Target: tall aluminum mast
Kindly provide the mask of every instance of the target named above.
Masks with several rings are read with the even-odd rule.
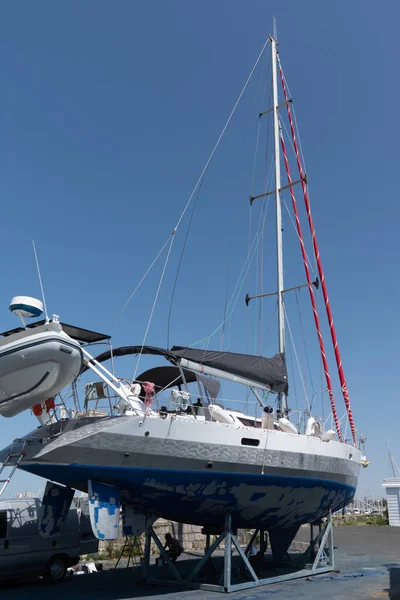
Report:
[[[282,219],[280,195],[281,182],[280,173],[280,142],[279,131],[278,108],[277,71],[277,58],[276,41],[275,37],[270,36],[271,46],[272,74],[273,110],[274,132],[275,177],[276,220],[276,236],[277,258],[277,278],[278,300],[278,321],[279,353],[285,353],[285,324],[284,301],[283,260],[282,237]],[[285,413],[287,409],[287,399],[285,393],[281,393],[279,399],[279,407]]]

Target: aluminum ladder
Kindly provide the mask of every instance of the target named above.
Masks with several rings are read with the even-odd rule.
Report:
[[[0,477],[5,469],[11,469],[7,478],[0,479],[0,497],[1,497],[11,480],[13,475],[23,459],[25,455],[25,447],[30,443],[41,441],[36,438],[30,438],[20,439],[18,438],[13,441],[10,451],[8,454],[6,459],[0,468]],[[22,443],[22,448],[19,450],[13,453],[14,445]]]
[[[124,544],[114,568],[117,568],[121,559],[126,552],[128,556],[128,561],[126,567],[127,569],[132,561],[132,567],[136,568],[140,565],[143,560],[144,555],[142,543],[141,536],[125,537]]]

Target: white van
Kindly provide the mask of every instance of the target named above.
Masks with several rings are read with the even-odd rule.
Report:
[[[38,513],[41,502],[39,499],[12,499],[0,501],[0,578],[42,575],[48,580],[54,582],[62,580],[66,573],[67,568],[78,563],[81,555],[98,552],[98,541],[93,535],[88,514],[87,501],[83,504],[79,516],[76,508],[71,508],[62,532],[58,536],[44,538],[39,534],[38,523]]]

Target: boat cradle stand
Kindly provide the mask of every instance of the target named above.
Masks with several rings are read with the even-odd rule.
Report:
[[[210,545],[210,532],[203,530],[206,535],[206,541],[205,554],[189,572],[182,568],[183,561],[178,562],[178,567],[171,561],[160,540],[152,527],[146,529],[143,569],[143,578],[145,583],[178,586],[228,593],[295,579],[307,577],[329,572],[334,570],[334,554],[331,512],[326,523],[317,527],[317,533],[314,537],[315,526],[310,524],[310,541],[305,552],[299,554],[301,567],[295,566],[297,562],[287,555],[292,564],[291,568],[287,569],[280,574],[267,577],[258,576],[248,555],[259,533],[260,543],[260,555],[264,556],[265,548],[264,531],[255,530],[246,549],[242,549],[236,535],[231,526],[231,516],[226,514],[224,531],[218,535],[214,542]],[[152,539],[170,571],[172,578],[167,579],[163,568],[164,577],[154,577],[153,573],[156,568],[152,566],[150,574],[150,553]],[[211,556],[220,546],[224,541],[224,552],[222,561],[223,567],[218,569],[211,562]],[[216,579],[218,583],[206,583],[203,576],[198,580],[200,573],[206,571],[208,567],[212,572],[212,581]],[[238,560],[232,561],[232,554],[236,549],[238,556]],[[239,577],[241,581],[237,583],[232,582]]]

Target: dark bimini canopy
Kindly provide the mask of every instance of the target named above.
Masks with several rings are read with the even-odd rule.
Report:
[[[138,377],[137,381],[152,381],[158,389],[166,388],[184,384],[179,367],[173,366],[161,366],[147,370]],[[131,355],[136,355],[140,353],[150,355],[163,356],[171,362],[176,363],[177,359],[170,351],[161,348],[149,346],[125,346],[106,351],[94,358],[99,364],[112,358]],[[214,399],[218,396],[220,385],[219,381],[204,376],[185,369],[182,369],[187,383],[199,381],[203,384],[211,398]],[[80,373],[86,372],[89,368],[86,364]]]
[[[181,370],[175,366],[159,366],[147,370],[139,375],[134,381],[142,382],[149,381],[154,383],[157,390],[165,388],[166,389],[175,386],[181,386],[185,383],[181,375]],[[194,372],[182,369],[186,383],[192,383],[197,381],[196,375]]]
[[[173,362],[177,362],[173,356],[170,351],[161,348],[149,346],[140,346],[127,346],[121,347],[106,351],[96,357],[94,357],[97,362],[101,363],[111,359],[111,357],[118,357],[130,355],[145,354],[163,356]],[[89,369],[87,365],[83,368],[82,373]]]
[[[277,393],[281,392],[288,393],[288,384],[287,373],[284,354],[280,353],[271,358],[227,352],[204,350],[175,346],[171,349],[171,354],[178,359],[185,359],[201,365],[207,366],[234,375],[263,384],[268,387],[272,392]]]
[[[107,351],[94,358],[100,363],[109,360],[113,357],[140,354],[163,356],[175,365],[183,358],[198,364],[211,367],[227,373],[260,383],[275,393],[283,392],[288,394],[288,384],[286,366],[284,354],[277,354],[272,358],[235,353],[205,350],[176,346],[169,350],[157,347],[140,346],[126,346]],[[216,397],[218,391],[209,389],[210,379],[201,375],[196,377],[205,384],[212,397]],[[81,372],[85,372],[89,367],[86,365]]]
[[[111,336],[99,333],[79,327],[60,322],[61,325],[65,333],[73,339],[83,343],[96,343],[109,340]],[[5,337],[25,330],[24,328],[20,327],[8,331],[0,333],[0,335]],[[46,323],[46,320],[41,320],[26,325],[27,329],[33,329]]]
[[[183,386],[185,383],[181,375],[181,369],[182,371],[187,384],[199,381],[203,384],[211,398],[214,399],[218,396],[220,385],[219,381],[201,375],[188,370],[173,366],[160,366],[147,370],[136,378],[136,381],[140,382],[149,381],[154,383],[157,391],[175,386]]]

